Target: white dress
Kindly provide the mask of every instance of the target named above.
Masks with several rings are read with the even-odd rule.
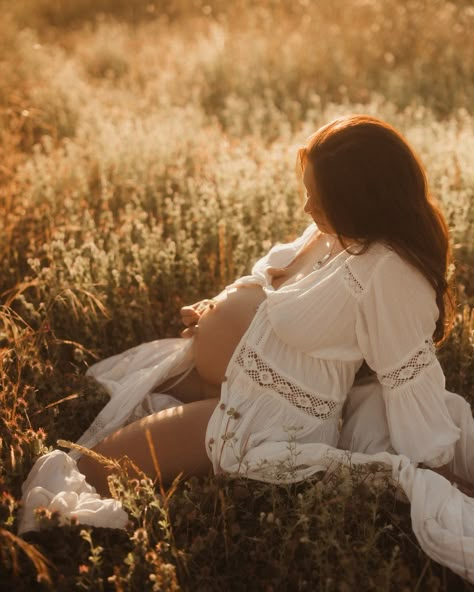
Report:
[[[417,468],[419,462],[434,467],[447,464],[456,474],[474,484],[474,421],[468,404],[460,397],[445,390],[444,375],[436,358],[431,338],[438,314],[434,291],[422,274],[382,243],[373,244],[365,254],[351,255],[344,251],[320,269],[292,284],[273,290],[267,267],[285,267],[316,230],[313,223],[292,243],[276,246],[253,267],[251,275],[241,278],[226,289],[232,290],[251,283],[261,285],[266,296],[229,362],[218,405],[207,426],[206,448],[215,472],[223,471],[269,482],[299,481],[338,463],[349,464],[379,462],[386,464],[411,503],[412,526],[422,548],[432,557],[474,583],[474,502],[433,471]],[[89,448],[124,423],[148,413],[180,402],[166,395],[149,394],[170,377],[183,375],[193,367],[191,339],[167,339],[144,344],[94,365],[89,372],[108,387],[112,399],[78,442]],[[65,496],[64,517],[74,514],[85,523],[93,523],[75,513],[74,500],[68,505],[68,481],[57,483],[54,491],[48,491],[48,475],[40,462],[70,464],[69,472],[77,471],[72,457],[58,452],[54,458],[39,459],[23,488],[24,513],[21,532],[34,527],[32,513],[38,498],[46,492],[57,505]],[[353,387],[354,377],[364,359],[377,374],[378,381],[369,380]],[[119,519],[97,505],[104,526],[123,526],[124,516]],[[339,427],[344,402],[347,408],[341,433]]]
[[[423,275],[389,248],[381,244],[373,244],[365,254],[351,255],[344,251],[323,267],[300,280],[276,290],[272,288],[268,267],[283,267],[289,264],[296,253],[316,230],[312,223],[299,239],[288,245],[278,245],[254,266],[251,275],[240,279],[228,289],[252,283],[263,286],[266,297],[231,358],[221,392],[221,402],[211,418],[206,435],[207,450],[215,471],[244,472],[247,477],[276,482],[301,480],[320,470],[321,466],[314,462],[314,448],[323,445],[337,446],[339,435],[338,427],[343,405],[364,358],[377,375],[382,386],[392,446],[399,453],[430,466],[444,465],[453,458],[455,442],[460,438],[460,431],[450,416],[445,399],[444,375],[436,358],[432,338],[438,313],[434,291]]]

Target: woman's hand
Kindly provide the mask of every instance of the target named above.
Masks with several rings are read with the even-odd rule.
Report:
[[[182,323],[187,327],[197,324],[201,315],[200,315],[198,307],[201,303],[199,302],[192,305],[185,306],[180,309],[180,312]]]
[[[214,301],[209,299],[204,299],[194,304],[182,307],[180,311],[182,321],[186,328],[181,334],[182,337],[191,337],[194,335],[196,327],[203,313],[209,309],[214,307],[215,305]]]

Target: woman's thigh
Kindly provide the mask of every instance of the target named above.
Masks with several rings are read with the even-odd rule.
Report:
[[[156,472],[146,433],[150,431],[151,441],[164,485],[168,486],[178,474],[183,473],[183,479],[190,476],[208,474],[213,467],[205,450],[205,434],[209,420],[219,400],[219,398],[197,401],[162,411],[144,418],[120,429],[100,442],[94,450],[102,455],[116,459],[127,456],[143,471],[152,478],[156,477]],[[78,462],[80,471],[86,476],[87,482],[94,486],[101,495],[109,495],[107,483],[108,470],[96,461],[84,455]]]
[[[215,398],[220,396],[220,385],[212,385],[206,382],[200,377],[194,367],[185,377],[176,384],[176,378],[172,378],[165,383],[157,387],[157,392],[163,392],[174,396],[184,403],[189,403],[200,400],[206,399]]]

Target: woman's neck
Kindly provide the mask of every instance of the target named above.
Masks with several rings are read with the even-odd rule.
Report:
[[[310,274],[329,265],[331,261],[345,250],[343,246],[336,235],[330,235],[319,231],[313,238],[309,240],[286,267],[280,268],[269,268],[268,272],[272,277],[272,285],[276,290],[283,286],[300,280]]]

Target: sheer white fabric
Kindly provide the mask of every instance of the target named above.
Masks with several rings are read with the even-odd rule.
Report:
[[[123,425],[148,414],[181,403],[169,395],[153,394],[153,390],[159,390],[159,385],[174,377],[182,377],[193,367],[192,344],[189,340],[183,340],[179,338],[171,338],[145,343],[97,363],[88,370],[87,374],[97,379],[107,390],[112,397],[77,443],[88,448],[95,446],[98,442]],[[71,456],[76,458],[80,456],[77,452],[71,452]]]
[[[432,288],[420,272],[383,244],[375,244],[361,256],[344,252],[301,280],[274,291],[267,268],[287,266],[316,229],[312,223],[293,243],[276,246],[252,268],[252,273],[236,281],[229,289],[251,284],[261,285],[266,296],[229,362],[219,404],[212,415],[207,428],[205,446],[216,473],[222,471],[265,481],[280,483],[302,480],[335,463],[382,462],[391,468],[393,479],[400,485],[411,502],[413,529],[422,547],[430,556],[474,582],[474,502],[434,472],[417,468],[418,461],[435,467],[446,463],[457,475],[474,483],[474,422],[468,404],[458,396],[446,391],[444,379],[431,342],[438,312]],[[111,401],[80,441],[90,447],[111,431],[130,420],[156,386],[173,376],[183,376],[192,366],[192,340],[175,339],[154,341],[99,363],[89,371],[111,391]],[[365,360],[379,378],[352,387],[356,372]],[[339,427],[344,402],[347,410],[341,433]]]
[[[90,449],[109,434],[124,425],[149,414],[182,404],[177,398],[152,391],[170,378],[184,376],[192,367],[191,342],[177,338],[146,343],[101,361],[90,368],[88,374],[96,378],[107,390],[112,397],[77,443]],[[119,501],[101,497],[78,470],[76,461],[81,454],[73,450],[69,454],[56,450],[38,459],[22,487],[22,509],[19,522],[19,534],[39,528],[34,514],[37,507],[44,507],[51,511],[59,511],[61,523],[65,523],[73,515],[81,524],[113,528],[124,528],[128,518]]]
[[[59,450],[56,450],[38,459],[23,486],[22,511],[19,527],[19,534],[38,529],[38,524],[35,518],[35,509],[41,507],[47,508],[50,512],[59,511],[60,523],[65,524],[73,515],[79,523],[110,528],[125,528],[128,518],[119,501],[112,499],[105,499],[95,492],[94,488],[85,481],[85,477],[80,473],[75,462],[70,456]]]
[[[359,345],[366,361],[376,372],[383,389],[392,444],[396,451],[407,456],[414,461],[423,462],[429,466],[440,466],[450,461],[454,454],[454,446],[460,435],[460,430],[454,423],[445,402],[445,378],[436,358],[431,338],[438,315],[434,291],[424,277],[414,268],[393,252],[378,265],[370,278],[366,291],[359,296],[356,317],[356,332]]]

